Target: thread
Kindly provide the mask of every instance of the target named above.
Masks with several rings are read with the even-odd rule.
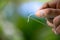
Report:
[[[33,15],[34,14],[30,14],[28,17],[27,22],[28,24],[30,20],[30,18],[35,21],[46,26],[48,26],[48,25],[32,17]],[[46,19],[46,18],[45,17],[45,19]]]

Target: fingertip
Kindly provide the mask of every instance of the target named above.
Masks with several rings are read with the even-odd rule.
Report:
[[[52,31],[57,35],[59,35],[60,33],[60,25],[56,28],[52,28]]]
[[[57,36],[58,34],[54,28],[52,28],[52,30]]]
[[[54,25],[50,22],[47,20],[48,27],[49,26],[51,27],[54,28]]]
[[[57,34],[60,34],[60,24],[56,29]]]
[[[45,17],[45,10],[38,10],[35,15],[38,17]]]

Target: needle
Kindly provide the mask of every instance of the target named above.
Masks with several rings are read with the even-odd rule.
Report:
[[[30,18],[35,21],[46,26],[48,26],[48,25],[32,17],[30,17],[34,14],[30,14],[28,17],[27,23],[29,23],[29,20]]]

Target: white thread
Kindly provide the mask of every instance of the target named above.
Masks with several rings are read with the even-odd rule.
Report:
[[[28,17],[27,23],[29,23],[30,17],[34,14],[30,14]]]

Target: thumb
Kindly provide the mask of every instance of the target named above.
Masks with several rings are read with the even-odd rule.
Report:
[[[50,8],[45,8],[47,9],[38,10],[35,15],[38,17],[43,17],[50,18],[54,17],[53,18],[59,15],[60,15],[60,9],[56,9]]]

